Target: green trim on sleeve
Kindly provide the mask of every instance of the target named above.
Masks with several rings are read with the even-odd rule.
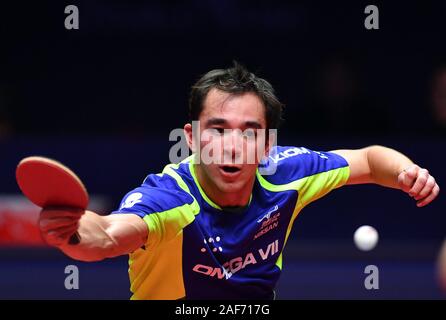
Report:
[[[184,205],[160,212],[155,212],[145,216],[143,219],[149,227],[149,233],[146,245],[148,248],[152,248],[158,244],[172,239],[181,232],[183,228],[190,224],[194,220],[196,215],[201,211],[198,203],[191,193],[187,185],[175,170],[179,168],[179,164],[170,164],[165,167],[162,173],[171,176],[176,181],[180,188],[189,194],[193,198],[193,202],[190,204],[185,203]],[[186,162],[190,157],[182,161]]]
[[[190,224],[195,218],[195,216],[188,203],[184,205],[162,212],[146,215],[143,219],[146,223],[149,229],[149,236],[146,244],[148,251],[163,242],[172,240],[174,238],[181,232],[183,228]]]

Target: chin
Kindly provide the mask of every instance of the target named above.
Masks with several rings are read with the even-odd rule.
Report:
[[[244,189],[245,183],[238,181],[231,182],[219,181],[217,184],[218,189],[222,192],[227,193],[235,193],[240,191]]]

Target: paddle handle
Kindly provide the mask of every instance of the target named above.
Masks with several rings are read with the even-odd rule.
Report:
[[[75,232],[70,238],[68,242],[71,245],[76,245],[80,243],[81,239],[81,238],[78,232]]]

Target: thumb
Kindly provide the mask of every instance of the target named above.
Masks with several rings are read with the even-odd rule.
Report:
[[[409,191],[412,187],[415,182],[418,175],[419,167],[415,165],[413,165],[403,170],[398,176],[398,183],[400,187],[404,192],[408,193]]]

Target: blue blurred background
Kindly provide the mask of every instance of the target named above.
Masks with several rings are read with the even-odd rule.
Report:
[[[130,297],[126,257],[95,263],[81,263],[67,258],[57,251],[35,243],[21,243],[18,239],[28,236],[26,229],[15,231],[15,241],[7,231],[14,228],[1,210],[2,206],[11,212],[11,199],[20,194],[14,176],[16,163],[27,155],[43,155],[58,159],[77,172],[91,193],[101,200],[101,213],[106,214],[117,206],[122,196],[141,183],[148,173],[158,172],[169,162],[168,153],[173,143],[168,138],[170,130],[182,127],[187,120],[187,101],[190,87],[199,76],[211,69],[228,67],[234,58],[272,83],[286,108],[284,125],[279,131],[278,144],[304,146],[316,150],[363,147],[372,144],[381,144],[398,149],[429,170],[442,187],[446,177],[443,168],[446,143],[446,1],[407,3],[396,1],[375,4],[379,9],[379,30],[366,30],[364,9],[369,3],[361,1],[210,1],[112,1],[31,2],[5,2],[0,8],[0,151],[0,284],[0,299],[126,299]],[[284,254],[284,268],[277,292],[278,299],[444,299],[436,278],[436,259],[446,232],[445,202],[443,194],[427,208],[417,208],[412,200],[401,192],[370,185],[340,188],[304,209],[297,220]],[[366,253],[358,251],[352,241],[354,230],[365,223],[379,230],[380,240],[376,249]],[[69,4],[77,5],[80,12],[80,30],[64,29],[64,7]],[[380,290],[364,289],[365,267],[371,264],[378,266],[380,273]],[[80,290],[66,290],[64,268],[72,263],[80,269]]]

